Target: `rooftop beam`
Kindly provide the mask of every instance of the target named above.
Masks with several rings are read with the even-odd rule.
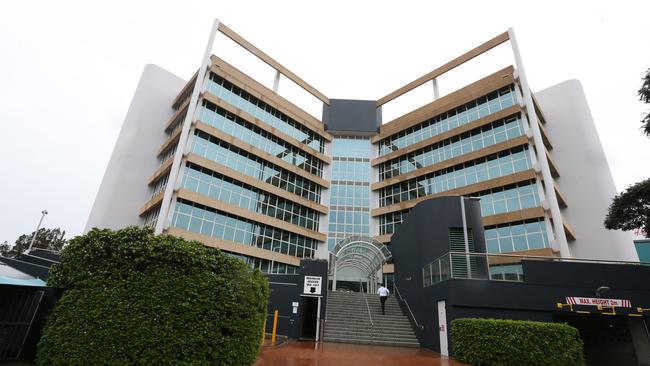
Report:
[[[252,44],[229,28],[222,23],[219,23],[218,31],[242,47],[276,70],[308,92],[312,95],[328,105],[330,104],[330,99],[299,77]]]
[[[501,44],[509,40],[509,36],[508,32],[504,32],[475,48],[441,66],[406,85],[381,98],[377,102],[377,108],[416,88],[429,81],[467,62],[476,57]]]

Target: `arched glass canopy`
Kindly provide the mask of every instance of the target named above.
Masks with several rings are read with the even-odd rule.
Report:
[[[336,290],[336,277],[338,270],[346,268],[354,268],[364,274],[364,277],[372,281],[376,280],[376,275],[387,261],[392,258],[392,254],[386,245],[368,236],[358,235],[346,238],[337,243],[331,252],[332,257],[331,266],[333,278],[333,289]]]

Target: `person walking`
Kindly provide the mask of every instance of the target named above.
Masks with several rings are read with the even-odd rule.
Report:
[[[380,287],[378,288],[377,293],[379,296],[381,304],[382,314],[383,315],[385,315],[385,303],[390,293],[390,292],[387,288],[382,285],[384,284],[380,284]]]

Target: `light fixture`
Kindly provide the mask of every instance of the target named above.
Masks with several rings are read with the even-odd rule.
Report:
[[[595,291],[595,295],[600,297],[601,296],[610,290],[610,287],[608,286],[599,286]]]

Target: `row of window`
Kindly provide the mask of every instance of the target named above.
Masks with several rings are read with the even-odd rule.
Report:
[[[344,210],[329,210],[329,232],[334,232],[352,235],[369,234],[369,213],[367,210],[363,211],[356,211],[353,209],[348,209]]]
[[[148,226],[152,228],[155,228],[159,215],[161,206],[159,205],[154,209],[150,210],[145,216],[142,222],[144,227]]]
[[[332,163],[332,181],[339,181],[362,182],[370,182],[370,174],[371,168],[369,159],[366,161],[359,161],[339,160],[335,157]]]
[[[380,207],[386,206],[453,189],[526,170],[531,168],[531,160],[526,146],[508,150],[496,154],[480,158],[476,160],[431,173],[386,187],[379,190],[380,198]]]
[[[327,242],[328,247],[328,251],[332,251],[338,242],[345,239],[348,235],[344,233],[329,232]]]
[[[330,187],[330,206],[344,206],[348,207],[352,206],[357,207],[369,207],[369,200],[370,192],[369,185],[356,185],[332,183]]]
[[[210,93],[222,99],[235,107],[244,111],[265,123],[273,127],[322,153],[324,150],[324,145],[322,137],[296,121],[290,117],[274,108],[216,74],[211,73],[207,88]]]
[[[397,231],[397,230],[400,225],[404,220],[406,216],[411,210],[402,210],[388,213],[380,216],[379,219],[379,231],[380,235],[391,234]]]
[[[177,141],[166,149],[164,151],[159,157],[158,160],[161,165],[174,155],[178,147],[178,141]]]
[[[370,159],[372,156],[372,146],[368,138],[350,136],[350,137],[337,136],[332,142],[332,147],[333,155],[337,157],[364,158]]]
[[[186,100],[190,99],[194,89],[196,81],[196,79],[191,80],[191,85],[186,85],[181,92],[182,92],[182,95],[177,96],[177,101],[172,107],[174,111],[178,110],[185,102]]]
[[[150,190],[151,190],[151,194],[150,199],[154,197],[165,189],[169,178],[169,173],[168,173],[163,176],[157,179],[154,183]]]
[[[185,119],[187,113],[183,113],[179,113],[169,127],[167,134],[169,136],[173,135],[175,131],[181,128]]]
[[[227,134],[270,154],[282,160],[298,167],[312,174],[322,177],[322,161],[312,155],[308,154],[283,140],[267,132],[237,116],[205,100],[200,111],[200,119],[210,125],[222,131]]]
[[[182,187],[215,199],[255,212],[297,225],[318,232],[319,214],[314,210],[271,194],[198,166],[190,164],[185,171],[182,182]]]
[[[479,196],[482,215],[483,217],[507,212],[511,212],[540,206],[540,201],[535,181],[529,181],[507,186],[494,188],[477,194],[472,194],[472,196]],[[379,217],[379,227],[380,235],[395,233],[410,210],[404,210],[402,211],[390,212]]]
[[[307,199],[316,202],[320,202],[321,187],[317,184],[255,156],[215,138],[201,131],[196,130],[191,142],[191,152],[237,171],[241,173],[260,180]]]
[[[312,258],[317,246],[317,241],[310,238],[232,215],[195,203],[183,200],[179,200],[176,204],[173,216],[172,226],[197,233],[229,241],[303,258]]]
[[[533,180],[528,182],[522,182],[516,185],[512,185],[503,187],[495,188],[488,191],[479,193],[482,216],[487,216],[537,207],[541,204],[536,184]]]
[[[516,103],[516,98],[513,84],[493,92],[440,115],[436,116],[421,123],[384,139],[379,142],[379,157],[394,151],[424,140],[479,119],[512,106]]]
[[[352,235],[368,235],[370,227],[370,214],[369,210],[371,167],[370,160],[372,145],[368,137],[346,137],[338,136],[333,139],[332,144],[333,159],[332,164],[332,183],[330,189],[330,204],[328,234],[328,249],[332,250],[336,243]]]
[[[450,159],[520,136],[524,133],[523,124],[517,115],[509,118],[497,121],[457,136],[442,141],[391,160],[384,163],[379,166],[379,181],[384,180],[398,175],[403,174]]]
[[[511,223],[485,228],[484,232],[486,243],[488,253],[504,253],[518,251],[546,248],[550,247],[546,226],[544,219],[540,218],[535,220],[519,223]]]
[[[237,258],[241,260],[253,269],[257,269],[264,273],[275,274],[298,274],[299,270],[299,267],[275,261],[271,261],[266,259],[242,255],[240,254],[223,251],[228,255]]]

